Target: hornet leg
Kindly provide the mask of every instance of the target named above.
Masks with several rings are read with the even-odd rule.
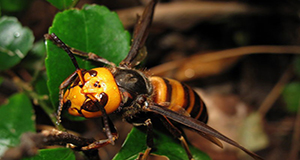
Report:
[[[176,127],[172,124],[172,123],[167,117],[163,116],[159,118],[161,119],[160,120],[164,123],[163,124],[173,136],[181,141],[181,144],[185,150],[186,153],[189,159],[189,160],[193,160],[193,157],[187,143],[185,139],[182,135],[181,131]]]
[[[144,153],[140,153],[140,154],[137,159],[138,160],[147,160],[147,159],[150,154],[151,149],[154,147],[153,136],[154,136],[153,133],[153,126],[151,120],[152,119],[148,119],[143,123],[133,123],[134,126],[139,126],[143,125],[147,127],[147,139],[146,144],[147,142],[147,148]]]
[[[87,53],[73,48],[67,45],[62,41],[53,33],[49,34],[46,34],[44,35],[46,39],[48,39],[52,41],[59,47],[64,49],[69,55],[71,54],[75,54],[80,56],[85,57],[89,60],[94,60],[92,61],[103,63],[109,65],[113,67],[116,67],[115,64],[109,61],[104,58],[97,55],[93,53]],[[75,61],[75,59],[73,56],[70,57],[74,59],[71,61]],[[80,67],[75,67],[78,68]]]

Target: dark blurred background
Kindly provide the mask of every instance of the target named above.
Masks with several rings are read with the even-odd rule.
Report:
[[[300,1],[294,0],[243,0],[239,1],[217,0],[206,1],[196,0],[161,0],[156,9],[153,22],[146,45],[148,50],[148,57],[144,65],[152,74],[176,79],[184,82],[196,89],[203,98],[207,105],[210,118],[209,124],[221,132],[253,150],[268,160],[279,160],[286,159],[295,160],[299,159],[299,132],[295,130],[300,127],[296,120],[298,115],[297,111],[290,111],[286,106],[286,102],[282,95],[285,85],[292,81],[298,81],[294,65],[300,50],[298,46],[300,42],[300,28],[299,13]],[[3,14],[16,16],[23,25],[28,27],[32,30],[37,41],[43,39],[43,35],[47,33],[54,17],[58,10],[46,1],[42,0],[32,0],[25,3],[22,9],[18,11],[10,10],[2,10]],[[76,7],[81,8],[83,4],[94,3],[106,6],[110,9],[117,12],[126,29],[132,32],[137,13],[141,14],[148,0],[80,0]],[[187,131],[186,133],[193,144],[206,152],[215,160],[227,160],[246,159],[249,157],[241,155],[237,149],[226,145],[224,150],[218,148],[205,141],[198,135]],[[110,159],[118,150],[130,129],[131,125],[122,122],[116,118],[116,125],[120,134],[119,144],[115,146],[110,146],[100,149],[101,159]],[[71,128],[86,135],[92,135],[97,138],[104,137],[98,124],[97,120],[89,120],[81,123],[79,128],[77,121],[74,129],[71,122],[64,122]],[[3,100],[16,90],[10,83],[2,87],[1,96]],[[38,124],[48,124],[42,116],[37,116]],[[42,112],[37,106],[37,112]]]

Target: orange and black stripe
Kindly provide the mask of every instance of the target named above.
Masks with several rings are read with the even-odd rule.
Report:
[[[184,114],[188,114],[192,117],[198,120],[206,123],[208,119],[208,116],[205,104],[204,103],[198,94],[192,89],[188,86],[178,81],[171,79],[164,78],[153,76],[154,77],[150,77],[150,81],[153,87],[153,94],[152,98],[154,102],[171,110]]]

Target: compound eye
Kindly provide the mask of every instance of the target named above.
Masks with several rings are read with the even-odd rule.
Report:
[[[97,71],[93,70],[89,70],[88,73],[91,75],[89,76],[96,77],[97,75]]]
[[[100,110],[97,106],[92,100],[89,100],[87,101],[83,104],[81,108],[87,111],[92,112],[96,112]]]
[[[99,99],[100,101],[95,102],[89,99],[81,106],[81,109],[83,109],[90,112],[95,112],[100,111],[100,108],[103,107],[103,109],[106,105],[108,101],[108,95],[105,93],[103,92],[99,94]]]

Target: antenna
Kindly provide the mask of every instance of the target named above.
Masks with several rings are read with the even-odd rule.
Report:
[[[52,33],[50,34],[45,34],[44,36],[45,38],[50,40],[54,42],[57,46],[61,48],[68,53],[69,57],[70,57],[72,62],[77,70],[80,70],[79,66],[76,60],[74,55],[71,51],[69,46],[68,46],[58,38],[59,37],[55,35],[57,34]]]

